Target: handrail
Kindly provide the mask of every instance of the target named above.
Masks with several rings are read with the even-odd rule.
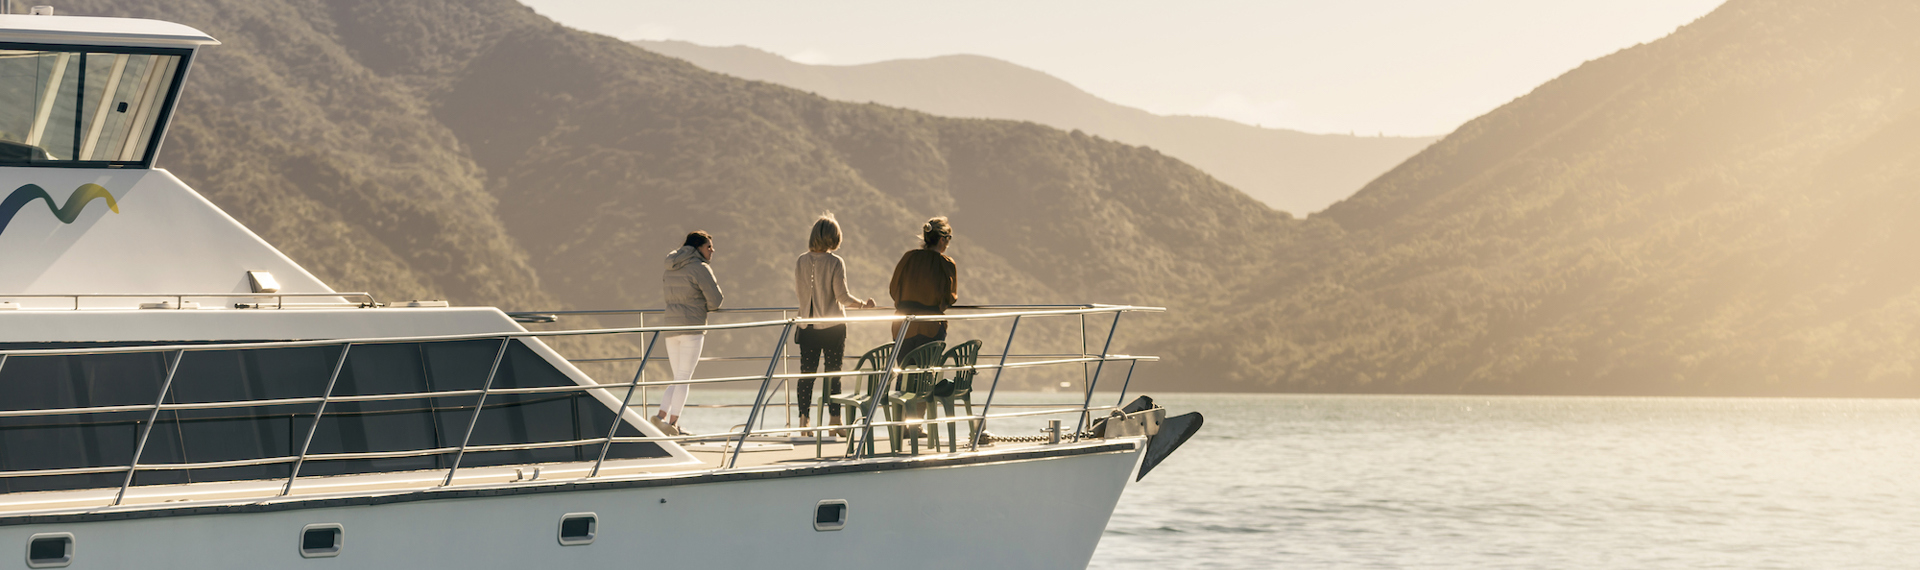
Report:
[[[982,416],[986,415],[990,411],[997,388],[1001,373],[1005,366],[1007,357],[1011,352],[1014,338],[1022,317],[1015,317],[1007,337],[1006,344],[1000,356],[999,367],[995,370],[995,374],[990,384],[987,398],[982,408]],[[971,435],[969,447],[970,451],[977,451],[980,437],[985,431],[985,422],[983,418]]]
[[[743,426],[739,442],[735,447],[733,455],[727,462],[726,467],[731,468],[736,465],[740,451],[745,445],[747,437],[752,433],[754,424],[765,401],[766,396],[776,375],[774,370],[778,365],[788,340],[794,329],[794,325],[790,322],[782,331],[775,345],[772,357],[769,362],[766,375],[755,398],[755,405],[750,411],[746,422]]]
[[[443,486],[451,485],[469,445],[479,419],[485,410],[485,403],[497,375],[498,371],[513,337],[502,337],[501,342],[483,385],[482,392],[479,396],[462,440],[460,447],[448,472]]]
[[[301,445],[299,458],[291,468],[288,479],[281,492],[282,496],[290,494],[294,484],[309,453],[311,444],[317,432],[320,420],[324,413],[353,344],[349,343],[341,345],[341,350],[320,402],[310,423],[308,431]]]
[[[509,331],[402,337],[381,337],[301,341],[252,342],[218,344],[156,344],[152,345],[92,348],[0,350],[0,354],[16,356],[33,356],[157,352],[180,350],[191,352],[250,349],[298,348],[350,344],[393,344],[497,339],[503,336],[530,338],[647,333],[656,332],[703,332],[781,326],[790,322],[796,325],[910,321],[949,321],[974,320],[1020,316],[1055,316],[1113,312],[1164,312],[1165,308],[1132,306],[1105,306],[1095,309],[1049,310],[1018,313],[1000,313],[969,315],[897,315],[881,317],[864,317],[789,319],[728,324],[588,329],[565,331]]]
[[[116,495],[112,504],[116,506],[120,503],[135,477],[139,460],[147,444],[153,427],[157,421],[161,406],[169,394],[170,388],[180,363],[184,358],[184,352],[174,351],[173,357],[168,365],[165,379],[162,384],[159,394],[146,423],[141,427],[140,434],[131,460],[128,465],[125,481]]]
[[[752,381],[770,378],[762,375],[690,379],[685,381],[665,380],[661,381],[512,388],[450,390],[343,396],[293,398],[185,403],[164,403],[158,407],[162,411],[235,409],[322,403],[354,403],[473,396],[485,393],[493,395],[515,395],[578,392],[624,388],[637,388]],[[912,373],[971,371],[1037,367],[1065,364],[1100,362],[1104,360],[1125,361],[1158,361],[1160,357],[1113,354],[1104,358],[1098,356],[1001,364],[979,364],[963,366],[915,368]],[[56,408],[0,411],[0,418],[33,417],[110,413],[153,410],[151,403],[79,408]],[[863,376],[877,372],[873,370],[843,370],[834,372],[772,374],[772,380],[812,379]],[[907,371],[895,368],[893,372],[902,373]]]
[[[256,293],[226,292],[224,293],[134,293],[128,294],[114,293],[52,294],[0,294],[0,299],[73,299],[73,306],[71,310],[81,310],[81,300],[110,298],[129,299],[172,298],[175,302],[175,308],[180,308],[186,299],[231,298],[275,298],[275,309],[286,307],[285,298],[310,298],[327,297],[358,298],[365,299],[364,303],[356,304],[365,307],[375,307],[384,306],[369,292],[286,293]]]
[[[664,313],[666,309],[618,309],[616,310],[565,310],[543,311],[515,311],[505,312],[510,316],[567,315],[612,315],[659,314]],[[754,313],[764,313],[794,311],[798,309],[790,307],[765,307],[763,308],[725,308],[707,311],[711,314]]]
[[[1077,422],[1072,441],[1077,443],[1080,438],[1079,434],[1088,427],[1089,413],[1086,408],[1091,405],[1091,400],[1101,372],[1103,371],[1106,360],[1102,358],[1096,366],[1096,370],[1086,383],[1085,396],[1079,421]],[[1106,354],[1110,349],[1120,321],[1121,313],[1115,313],[1114,319],[1107,335],[1101,353]]]
[[[616,408],[606,436],[607,441],[600,451],[593,468],[589,473],[589,477],[597,476],[612,446],[612,438],[616,436],[618,428],[631,404],[633,394],[640,390],[638,384],[642,382],[647,363],[646,356],[650,356],[655,346],[660,340],[661,334],[656,332],[648,342],[640,364],[635,372],[634,378],[622,399],[621,405]]]
[[[45,476],[72,475],[114,473],[127,471],[127,467],[122,465],[75,468],[66,468],[26,470],[0,471],[0,478],[32,477]]]
[[[954,308],[987,311],[983,313],[936,315],[878,315],[831,318],[787,318],[727,324],[609,328],[556,331],[505,331],[445,335],[209,344],[164,344],[94,348],[0,350],[0,368],[15,357],[142,353],[160,353],[169,356],[158,400],[149,404],[0,411],[0,418],[39,417],[84,414],[145,412],[131,461],[125,464],[61,469],[0,471],[0,478],[112,473],[125,473],[125,479],[109,505],[120,505],[138,472],[293,464],[279,495],[290,495],[305,462],[401,458],[454,454],[440,486],[453,486],[466,454],[600,445],[587,478],[598,476],[614,443],[704,441],[730,441],[732,449],[721,457],[719,470],[735,469],[746,440],[756,434],[789,434],[809,430],[854,429],[862,445],[849,450],[848,458],[857,461],[872,453],[873,430],[911,425],[977,422],[968,450],[977,450],[987,420],[1078,413],[1082,429],[1093,412],[1119,406],[1092,406],[1091,399],[1100,370],[1108,360],[1128,362],[1128,383],[1138,361],[1157,361],[1157,357],[1109,353],[1120,316],[1127,312],[1161,312],[1163,308],[1126,305],[984,305]],[[787,340],[796,326],[816,324],[965,321],[1009,318],[1014,322],[996,363],[902,369],[903,351],[894,350],[884,369],[883,389],[904,374],[995,370],[980,415],[876,421],[880,398],[874,398],[861,421],[852,424],[777,428],[761,427],[763,407],[793,404],[770,401],[774,383],[788,380],[868,376],[876,370],[799,373],[780,372]],[[207,462],[141,463],[141,455],[162,411],[258,408],[316,405],[296,455]],[[188,352],[260,350],[317,347],[340,347],[324,392],[318,396],[253,400],[169,403],[176,372]],[[311,449],[318,427],[330,404],[455,397],[476,396],[460,445],[411,450],[316,453]],[[334,394],[350,352],[358,345],[455,342],[487,339],[500,343],[480,389],[353,395]],[[618,359],[639,362],[631,382],[496,389],[493,384],[514,339],[653,333],[641,357]],[[603,437],[570,440],[476,445],[471,441],[490,396],[607,391],[625,388]],[[723,433],[649,437],[618,437],[635,393],[646,387],[750,381],[761,382],[744,427]],[[770,327],[782,329],[763,375],[643,382],[645,368],[662,333],[739,330]],[[1097,365],[1081,403],[1012,405],[1037,411],[993,412],[997,384],[1004,370],[1072,364]],[[1014,354],[1013,342],[1024,317],[1079,316],[1110,313],[1116,315],[1100,353],[1061,354]],[[793,311],[786,309],[734,309],[738,312]],[[894,340],[901,343],[909,327],[901,326]],[[344,297],[350,293],[306,294]],[[135,295],[88,295],[128,298]],[[290,417],[304,417],[306,413],[290,412]],[[242,294],[211,294],[215,296],[249,296]]]
[[[525,310],[505,312],[513,317],[527,316],[592,315],[614,315],[657,314],[664,313],[665,309],[613,309],[609,310]],[[1067,308],[1095,308],[1103,306],[1098,304],[990,304],[988,305],[954,305],[949,309],[978,310],[1060,309]],[[752,308],[725,308],[709,311],[709,313],[752,313],[797,312],[799,307],[754,307]],[[846,309],[850,311],[893,311],[895,307],[877,307]]]
[[[458,452],[462,448],[449,446],[434,448],[374,452],[310,453],[303,456],[285,456],[240,460],[183,463],[137,464],[138,471],[186,470],[265,465],[306,461],[325,461],[408,458],[441,455]],[[730,431],[725,433],[654,437],[620,437],[509,444],[471,445],[465,449],[470,453],[560,448],[607,443],[643,443],[669,441],[738,439],[744,432]],[[1013,407],[1052,406],[1044,410],[941,418],[932,422],[941,423],[1079,413],[1079,407],[1068,404],[1030,404]],[[1,478],[126,472],[128,467],[122,465],[82,468],[50,469],[26,471],[0,471]],[[804,427],[764,429],[753,432],[760,434],[790,433],[811,430],[861,428],[858,423]],[[904,426],[922,422],[903,420],[873,421],[875,427]],[[1092,410],[1117,410],[1119,406],[1094,406]]]
[[[566,359],[574,364],[587,363],[624,362],[636,361],[643,357],[630,357],[621,357]],[[703,356],[697,361],[702,363],[717,362],[764,361],[764,357],[731,356],[725,357],[709,357]],[[1043,358],[1076,357],[1085,353],[1025,353],[1008,355],[1012,358]],[[789,361],[795,361],[801,359],[799,355],[788,354],[781,357]],[[652,361],[665,361],[670,359],[663,356],[649,356]],[[992,353],[981,353],[980,357],[997,357],[1002,355]]]

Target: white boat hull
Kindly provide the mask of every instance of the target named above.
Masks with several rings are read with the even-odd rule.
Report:
[[[190,509],[129,512],[126,520],[101,520],[103,512],[0,526],[0,543],[21,568],[31,535],[72,532],[75,548],[71,568],[410,568],[1048,568],[1085,568],[1145,446],[1141,439],[1080,448],[1079,453],[980,463],[924,461],[907,468],[874,470],[872,464],[841,472],[832,467],[657,480],[545,486],[439,492],[230,507],[195,513]],[[315,523],[338,523],[344,528],[343,549],[333,558],[303,558],[298,548],[301,529]],[[591,545],[562,546],[557,538],[562,515],[586,512],[598,515],[598,531]],[[844,530],[815,531],[814,512],[819,502],[838,498],[849,504]]]

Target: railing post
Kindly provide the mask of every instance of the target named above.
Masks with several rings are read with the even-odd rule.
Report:
[[[727,463],[727,468],[733,468],[737,463],[737,459],[749,436],[753,430],[760,411],[763,407],[774,376],[783,359],[784,347],[795,324],[794,319],[789,319],[778,340],[761,387],[757,395],[754,406],[750,409],[750,413],[733,453]]]
[[[853,459],[857,460],[870,452],[873,445],[872,428],[873,417],[885,395],[895,378],[895,371],[902,356],[901,346],[914,319],[914,315],[905,315],[901,323],[901,327],[894,341],[887,368],[887,373],[877,387],[870,387],[869,402],[863,422],[861,438]]]
[[[649,417],[648,409],[649,407],[649,395],[646,387],[641,387],[640,390],[641,401],[640,405],[642,418]],[[643,312],[638,314],[640,328],[646,328],[645,320],[646,314]],[[638,376],[638,382],[645,382],[644,368],[642,368]],[[643,358],[643,362],[652,357],[648,356]],[[658,333],[656,333],[655,341],[657,341]]]
[[[348,356],[352,343],[343,344],[335,366],[323,392],[322,401],[317,408],[308,432],[301,445],[298,457],[290,472],[288,480],[281,493],[282,497],[288,495],[298,476],[317,430],[318,425],[325,411]]]
[[[789,379],[782,379],[780,391],[784,394],[785,402],[783,406],[785,418],[785,427],[789,428],[793,427],[793,405],[795,401],[795,395],[792,389],[794,383]],[[785,360],[781,357],[779,367],[780,373],[784,375],[790,373],[791,371]],[[797,311],[781,310],[781,316],[786,319],[798,318]],[[793,316],[789,316],[790,312]]]
[[[1088,339],[1086,325],[1086,314],[1082,313],[1078,315],[1079,323],[1079,333],[1082,346],[1081,349],[1080,357],[1084,358],[1088,356]],[[1083,384],[1089,383],[1091,378],[1088,374],[1089,367],[1086,362],[1082,362],[1083,374]]]
[[[445,479],[442,486],[449,486],[453,480],[470,440],[478,420],[484,409],[485,401],[490,393],[491,387],[508,346],[511,342],[511,336],[502,337],[502,342],[483,385],[483,390],[475,405],[474,410],[460,447]]]
[[[1131,377],[1138,362],[1137,358],[1129,360],[1129,366],[1127,374],[1123,383],[1123,387],[1117,400],[1115,405],[1116,407],[1124,405],[1127,392],[1130,386]]]
[[[167,369],[167,373],[160,390],[159,395],[150,413],[149,419],[142,428],[132,459],[129,464],[127,473],[123,485],[115,496],[112,505],[116,506],[120,504],[136,473],[138,464],[157,418],[168,395],[171,383],[177,370],[178,366],[184,355],[184,350],[175,350],[173,358]]]
[[[987,399],[981,410],[978,426],[973,435],[971,444],[970,451],[977,451],[979,441],[986,428],[988,414],[995,394],[997,390],[997,384],[1005,365],[1022,316],[1016,315],[1012,324],[995,373],[990,385]]]
[[[660,336],[661,332],[655,332],[653,337],[647,344],[633,381],[615,412],[613,421],[607,432],[607,439],[588,478],[596,477],[608,454],[618,427],[624,419],[624,415],[628,410],[633,393],[640,388],[639,384],[652,351]],[[645,410],[640,414],[645,418]]]
[[[1076,431],[1071,441],[1076,442],[1080,439],[1080,433],[1086,429],[1091,401],[1097,381],[1107,361],[1111,346],[1119,321],[1124,312],[1116,310],[1114,314],[1114,318],[1100,355],[1101,359],[1095,368],[1093,377],[1087,382],[1086,393],[1079,422],[1076,426]]]

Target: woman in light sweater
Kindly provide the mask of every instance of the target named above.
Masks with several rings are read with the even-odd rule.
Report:
[[[848,290],[843,259],[832,252],[840,246],[842,235],[841,229],[831,213],[821,215],[812,226],[808,252],[800,255],[796,262],[795,281],[800,318],[844,318],[846,308],[871,308],[876,305],[873,299],[859,300]],[[844,323],[830,326],[807,325],[794,333],[801,350],[801,373],[806,374],[818,373],[824,356],[826,372],[841,371],[847,328]],[[814,378],[803,378],[798,381],[797,395],[801,427],[809,426]],[[841,420],[839,404],[829,404],[829,425],[838,425]],[[823,394],[839,393],[840,378],[827,378]]]
[[[707,313],[721,308],[723,296],[709,263],[715,251],[712,236],[704,231],[693,231],[686,236],[684,245],[667,256],[663,276],[664,316],[656,326],[703,326],[707,324]],[[691,380],[703,347],[705,333],[699,330],[666,333],[665,343],[675,382]],[[675,384],[667,387],[654,420],[669,436],[682,434],[677,425],[690,390],[689,384]]]

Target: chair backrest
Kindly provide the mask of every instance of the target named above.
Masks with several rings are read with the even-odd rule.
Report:
[[[979,340],[971,340],[955,346],[946,351],[942,359],[941,367],[958,367],[973,366],[977,364],[978,357],[983,343]],[[970,391],[974,378],[977,374],[977,370],[961,370],[954,373],[954,395],[960,395]]]
[[[871,349],[862,355],[853,370],[884,370],[895,347],[894,343],[889,342]]]
[[[902,384],[907,387],[904,391],[924,395],[930,393],[938,374],[928,372],[914,373],[909,371],[916,369],[923,369],[937,366],[940,362],[946,344],[941,341],[932,341],[911,350],[900,359],[900,366],[907,380]]]
[[[894,343],[889,342],[869,350],[860,358],[853,370],[866,370],[874,372],[866,375],[866,385],[863,390],[872,391],[877,383],[883,381],[886,375],[885,370],[895,347]]]

